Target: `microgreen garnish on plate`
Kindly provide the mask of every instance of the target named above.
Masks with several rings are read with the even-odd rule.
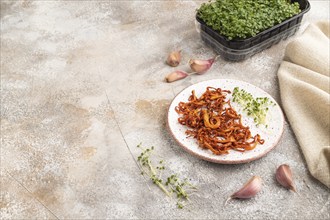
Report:
[[[265,97],[260,97],[254,98],[251,94],[247,92],[243,89],[238,88],[240,87],[235,87],[232,94],[233,98],[233,101],[238,103],[244,107],[243,110],[248,114],[246,115],[253,117],[255,122],[257,126],[258,125],[262,124],[267,126],[267,120],[266,120],[269,107],[275,105],[269,98]]]
[[[154,147],[148,148],[143,148],[140,144],[136,146],[142,150],[141,154],[139,155],[137,159],[139,163],[142,170],[141,174],[146,175],[151,179],[153,183],[159,187],[168,197],[172,197],[173,193],[176,196],[177,202],[176,204],[179,209],[183,208],[189,200],[190,195],[198,189],[195,186],[191,184],[187,178],[182,179],[176,174],[172,174],[166,177],[161,176],[166,169],[164,160],[159,160],[156,166],[151,160],[152,153],[154,152]]]

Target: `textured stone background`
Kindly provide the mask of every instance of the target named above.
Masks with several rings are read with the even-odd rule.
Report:
[[[176,48],[183,49],[183,69],[187,69],[185,63],[190,57],[211,58],[215,53],[204,45],[195,29],[194,14],[201,1],[1,1],[1,176],[0,219],[29,219],[33,218],[66,219],[134,219],[138,218],[157,219],[235,219],[243,218],[260,219],[329,219],[330,199],[329,190],[310,176],[296,140],[287,121],[283,136],[277,147],[263,158],[247,164],[235,165],[220,165],[202,161],[184,152],[173,140],[166,129],[165,123],[167,107],[175,95],[185,87],[204,80],[219,78],[239,79],[253,84],[267,91],[280,103],[278,83],[276,73],[283,56],[286,44],[294,38],[283,41],[243,62],[231,63],[220,59],[207,74],[193,77],[170,84],[164,83],[164,76],[173,69],[164,64],[167,53]],[[136,147],[141,141],[146,146],[155,146],[157,151],[168,163],[168,170],[190,178],[199,188],[198,194],[192,196],[192,203],[183,210],[177,209],[175,200],[166,199],[161,191],[141,175],[135,160],[139,153]],[[224,207],[224,201],[252,175],[260,175],[264,181],[264,188],[257,197],[246,201],[233,201]],[[299,195],[292,193],[278,186],[274,178],[275,168],[282,163],[287,163],[292,167]],[[321,19],[329,19],[329,1],[311,1],[312,10],[304,17],[298,36],[309,23]]]

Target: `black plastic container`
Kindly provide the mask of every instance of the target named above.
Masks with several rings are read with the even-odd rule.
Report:
[[[213,48],[225,59],[233,61],[238,61],[243,60],[263,50],[268,48],[277,43],[295,34],[299,28],[304,14],[310,10],[310,3],[306,0],[294,0],[291,2],[298,2],[300,7],[301,12],[298,14],[286,20],[281,23],[274,26],[257,34],[256,36],[244,39],[233,40],[229,40],[224,36],[220,34],[214,30],[210,27],[206,25],[206,23],[196,16],[196,20],[200,23],[200,32],[201,36],[205,43]]]

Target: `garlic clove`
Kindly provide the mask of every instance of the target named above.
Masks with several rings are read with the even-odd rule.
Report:
[[[218,57],[219,56],[214,56],[216,57],[206,60],[194,59],[190,59],[189,61],[189,65],[192,70],[198,74],[203,74],[211,68],[211,67]]]
[[[176,81],[187,77],[189,74],[183,71],[181,71],[177,70],[177,71],[172,72],[165,77],[166,82],[168,82],[168,83]]]
[[[225,201],[225,206],[229,200],[237,198],[238,199],[248,199],[253,197],[261,190],[262,186],[262,181],[261,177],[257,176],[253,176],[247,183],[245,183],[243,187],[233,194]]]
[[[177,51],[172,52],[168,55],[166,63],[171,66],[174,67],[178,66],[181,61],[181,50]]]
[[[247,199],[252,197],[256,195],[261,189],[262,185],[262,181],[261,177],[257,176],[253,176],[242,188],[233,194],[232,193],[231,198]]]
[[[279,183],[284,187],[293,191],[296,192],[296,189],[293,183],[292,172],[289,165],[285,164],[283,164],[279,166],[276,171],[276,178]]]

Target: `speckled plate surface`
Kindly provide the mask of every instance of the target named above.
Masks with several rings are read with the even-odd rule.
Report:
[[[265,155],[275,147],[279,140],[283,132],[284,123],[284,119],[282,111],[280,107],[270,95],[261,89],[251,84],[241,81],[230,79],[216,79],[197,83],[186,88],[175,97],[170,105],[168,112],[168,127],[172,135],[182,148],[188,152],[202,159],[216,163],[231,164],[246,163],[260,158]],[[185,134],[187,127],[178,123],[179,114],[175,111],[175,107],[182,101],[187,102],[192,90],[195,90],[197,98],[205,91],[208,86],[232,91],[236,86],[250,93],[255,97],[267,97],[276,104],[270,107],[267,115],[268,127],[262,126],[256,126],[252,118],[246,115],[242,110],[242,108],[239,104],[232,102],[232,95],[228,94],[226,99],[230,99],[233,107],[238,113],[242,115],[242,124],[249,127],[253,136],[256,134],[260,134],[261,138],[265,140],[263,145],[259,145],[253,150],[244,152],[240,152],[232,150],[226,155],[215,155],[209,150],[203,149],[199,147],[196,139],[189,137]]]

